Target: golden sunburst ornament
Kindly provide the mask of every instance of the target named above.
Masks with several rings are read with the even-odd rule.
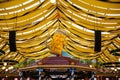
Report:
[[[58,29],[53,36],[53,40],[52,41],[50,51],[51,49],[51,53],[55,54],[60,56],[62,54],[63,44],[64,46],[66,36],[62,30]]]

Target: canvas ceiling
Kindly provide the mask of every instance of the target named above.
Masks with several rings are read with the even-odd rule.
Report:
[[[52,3],[48,0],[8,0],[4,1],[1,1],[0,4],[0,49],[5,51],[5,54],[1,55],[0,58],[2,60],[9,60],[11,59],[20,62],[24,61],[26,58],[35,59],[40,59],[46,57],[51,56],[50,50],[49,48],[49,44],[52,40],[52,37],[55,32],[59,29],[63,30],[66,32],[67,36],[64,46],[64,51],[65,51],[74,57],[81,59],[93,59],[97,58],[99,60],[103,62],[111,62],[118,61],[118,56],[111,55],[110,52],[111,50],[118,49],[120,48],[120,4],[119,0],[109,0],[105,1],[99,0],[57,0],[56,3]],[[102,31],[101,52],[96,53],[94,50],[95,37],[94,32],[96,30],[100,30]],[[9,43],[9,31],[16,31],[16,45],[17,51],[15,52],[10,52]]]

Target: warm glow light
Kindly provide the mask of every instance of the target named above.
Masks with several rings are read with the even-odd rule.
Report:
[[[6,66],[7,66],[7,63],[5,61],[3,65]]]
[[[7,72],[8,70],[9,69],[4,70]]]
[[[120,63],[120,58],[118,60]]]
[[[11,66],[8,68],[9,70],[13,69],[13,66]]]
[[[2,69],[3,70],[7,67],[3,66]]]
[[[119,70],[120,70],[120,67],[116,68]]]
[[[116,67],[114,70],[115,71],[117,71]]]
[[[90,68],[92,68],[92,65],[89,65]]]

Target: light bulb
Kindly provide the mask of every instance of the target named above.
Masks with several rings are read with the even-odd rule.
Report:
[[[7,67],[3,66],[2,69],[3,70]]]
[[[13,66],[11,66],[8,68],[9,70],[13,69]]]
[[[114,70],[115,71],[117,71],[116,67]]]
[[[7,63],[5,61],[3,65],[6,66],[7,66]]]
[[[8,70],[9,69],[4,70],[7,72]]]
[[[92,68],[92,65],[89,65],[90,68]]]

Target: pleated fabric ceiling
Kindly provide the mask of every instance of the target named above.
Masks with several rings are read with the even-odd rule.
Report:
[[[56,0],[56,2],[51,4],[50,0],[0,0],[0,49],[6,52],[5,53],[5,54],[0,55],[1,60],[5,59],[7,60],[12,59],[17,61],[20,62],[24,61],[26,58],[33,59],[42,59],[42,58],[51,56],[50,49],[49,47],[51,42],[53,38],[54,33],[59,29],[65,31],[66,35],[66,38],[63,50],[74,57],[81,59],[93,59],[97,58],[99,60],[103,62],[107,62],[118,61],[119,56],[115,56],[111,54],[110,53],[111,50],[120,49],[120,1],[118,0]],[[9,42],[9,32],[11,31],[16,31],[16,47],[17,51],[13,52],[10,51]],[[98,31],[96,30],[101,31],[101,50],[100,52],[96,52],[94,51],[95,47],[95,31]]]

